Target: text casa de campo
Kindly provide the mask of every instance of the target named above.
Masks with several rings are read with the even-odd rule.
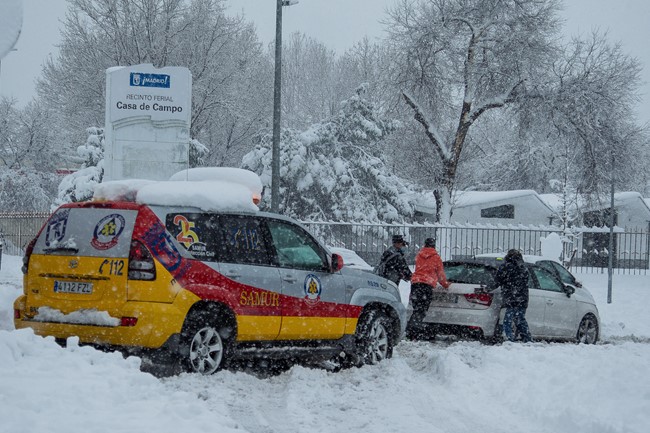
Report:
[[[175,113],[184,111],[182,106],[168,105],[162,103],[173,103],[173,97],[169,96],[161,95],[137,94],[126,94],[126,101],[132,101],[134,102],[127,102],[119,100],[116,103],[116,108],[122,110],[134,110],[149,111],[149,110]],[[143,100],[147,102],[136,103],[135,101],[144,101]]]

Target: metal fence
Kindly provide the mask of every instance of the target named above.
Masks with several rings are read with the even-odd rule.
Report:
[[[50,214],[47,212],[34,212],[8,213],[0,212],[0,241],[3,245],[3,249],[4,253],[12,255],[22,255],[26,246],[36,235]]]
[[[579,268],[583,272],[605,272],[609,261],[609,229],[574,228],[565,233],[557,227],[498,226],[419,224],[374,224],[303,221],[304,225],[327,245],[346,248],[354,251],[371,265],[377,264],[382,253],[391,245],[392,234],[403,234],[410,243],[407,254],[407,261],[412,264],[417,253],[429,236],[437,239],[437,248],[444,260],[470,257],[477,254],[494,253],[504,253],[511,248],[520,249],[524,254],[541,255],[541,240],[553,233],[559,235],[563,243],[562,259],[569,268]],[[647,274],[650,267],[650,233],[649,229],[623,230],[617,228],[614,234],[613,263],[617,273]],[[28,242],[35,237],[48,216],[47,212],[33,213],[0,213],[0,237],[5,254],[22,255]]]
[[[406,224],[400,225],[302,221],[304,225],[327,245],[346,248],[354,251],[369,264],[374,265],[378,262],[381,255],[390,245],[392,234],[403,234],[410,243],[407,254],[407,261],[413,265],[416,255],[427,237],[437,238],[437,249],[444,260],[465,258],[480,254],[504,253],[511,248],[520,249],[524,254],[541,255],[542,240],[555,232],[562,241],[562,251],[561,259],[567,267],[584,272],[605,272],[609,261],[609,229],[574,228],[566,232],[552,226],[533,228],[524,226],[494,227],[470,225]],[[646,230],[624,231],[618,228],[614,234],[613,265],[617,273],[647,274],[650,267],[650,233]]]

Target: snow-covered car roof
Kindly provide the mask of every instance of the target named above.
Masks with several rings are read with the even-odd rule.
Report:
[[[95,186],[93,200],[98,201],[124,200],[149,205],[194,207],[206,211],[236,211],[255,212],[259,210],[256,204],[261,200],[262,186],[261,181],[256,174],[247,170],[225,167],[206,167],[184,170],[175,174],[167,181],[159,181],[140,179],[131,179],[103,182]]]

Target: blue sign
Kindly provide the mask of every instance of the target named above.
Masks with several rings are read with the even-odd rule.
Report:
[[[151,87],[166,88],[170,88],[170,75],[161,74],[130,72],[130,86],[143,87]]]

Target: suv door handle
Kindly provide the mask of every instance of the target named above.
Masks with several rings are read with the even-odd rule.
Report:
[[[554,303],[551,299],[547,299],[546,302],[547,305],[554,305]]]
[[[227,277],[233,279],[237,279],[241,278],[241,274],[238,274],[234,272],[230,272],[223,274]]]
[[[287,275],[283,277],[282,280],[289,283],[293,283],[297,282],[297,278],[291,275]]]

